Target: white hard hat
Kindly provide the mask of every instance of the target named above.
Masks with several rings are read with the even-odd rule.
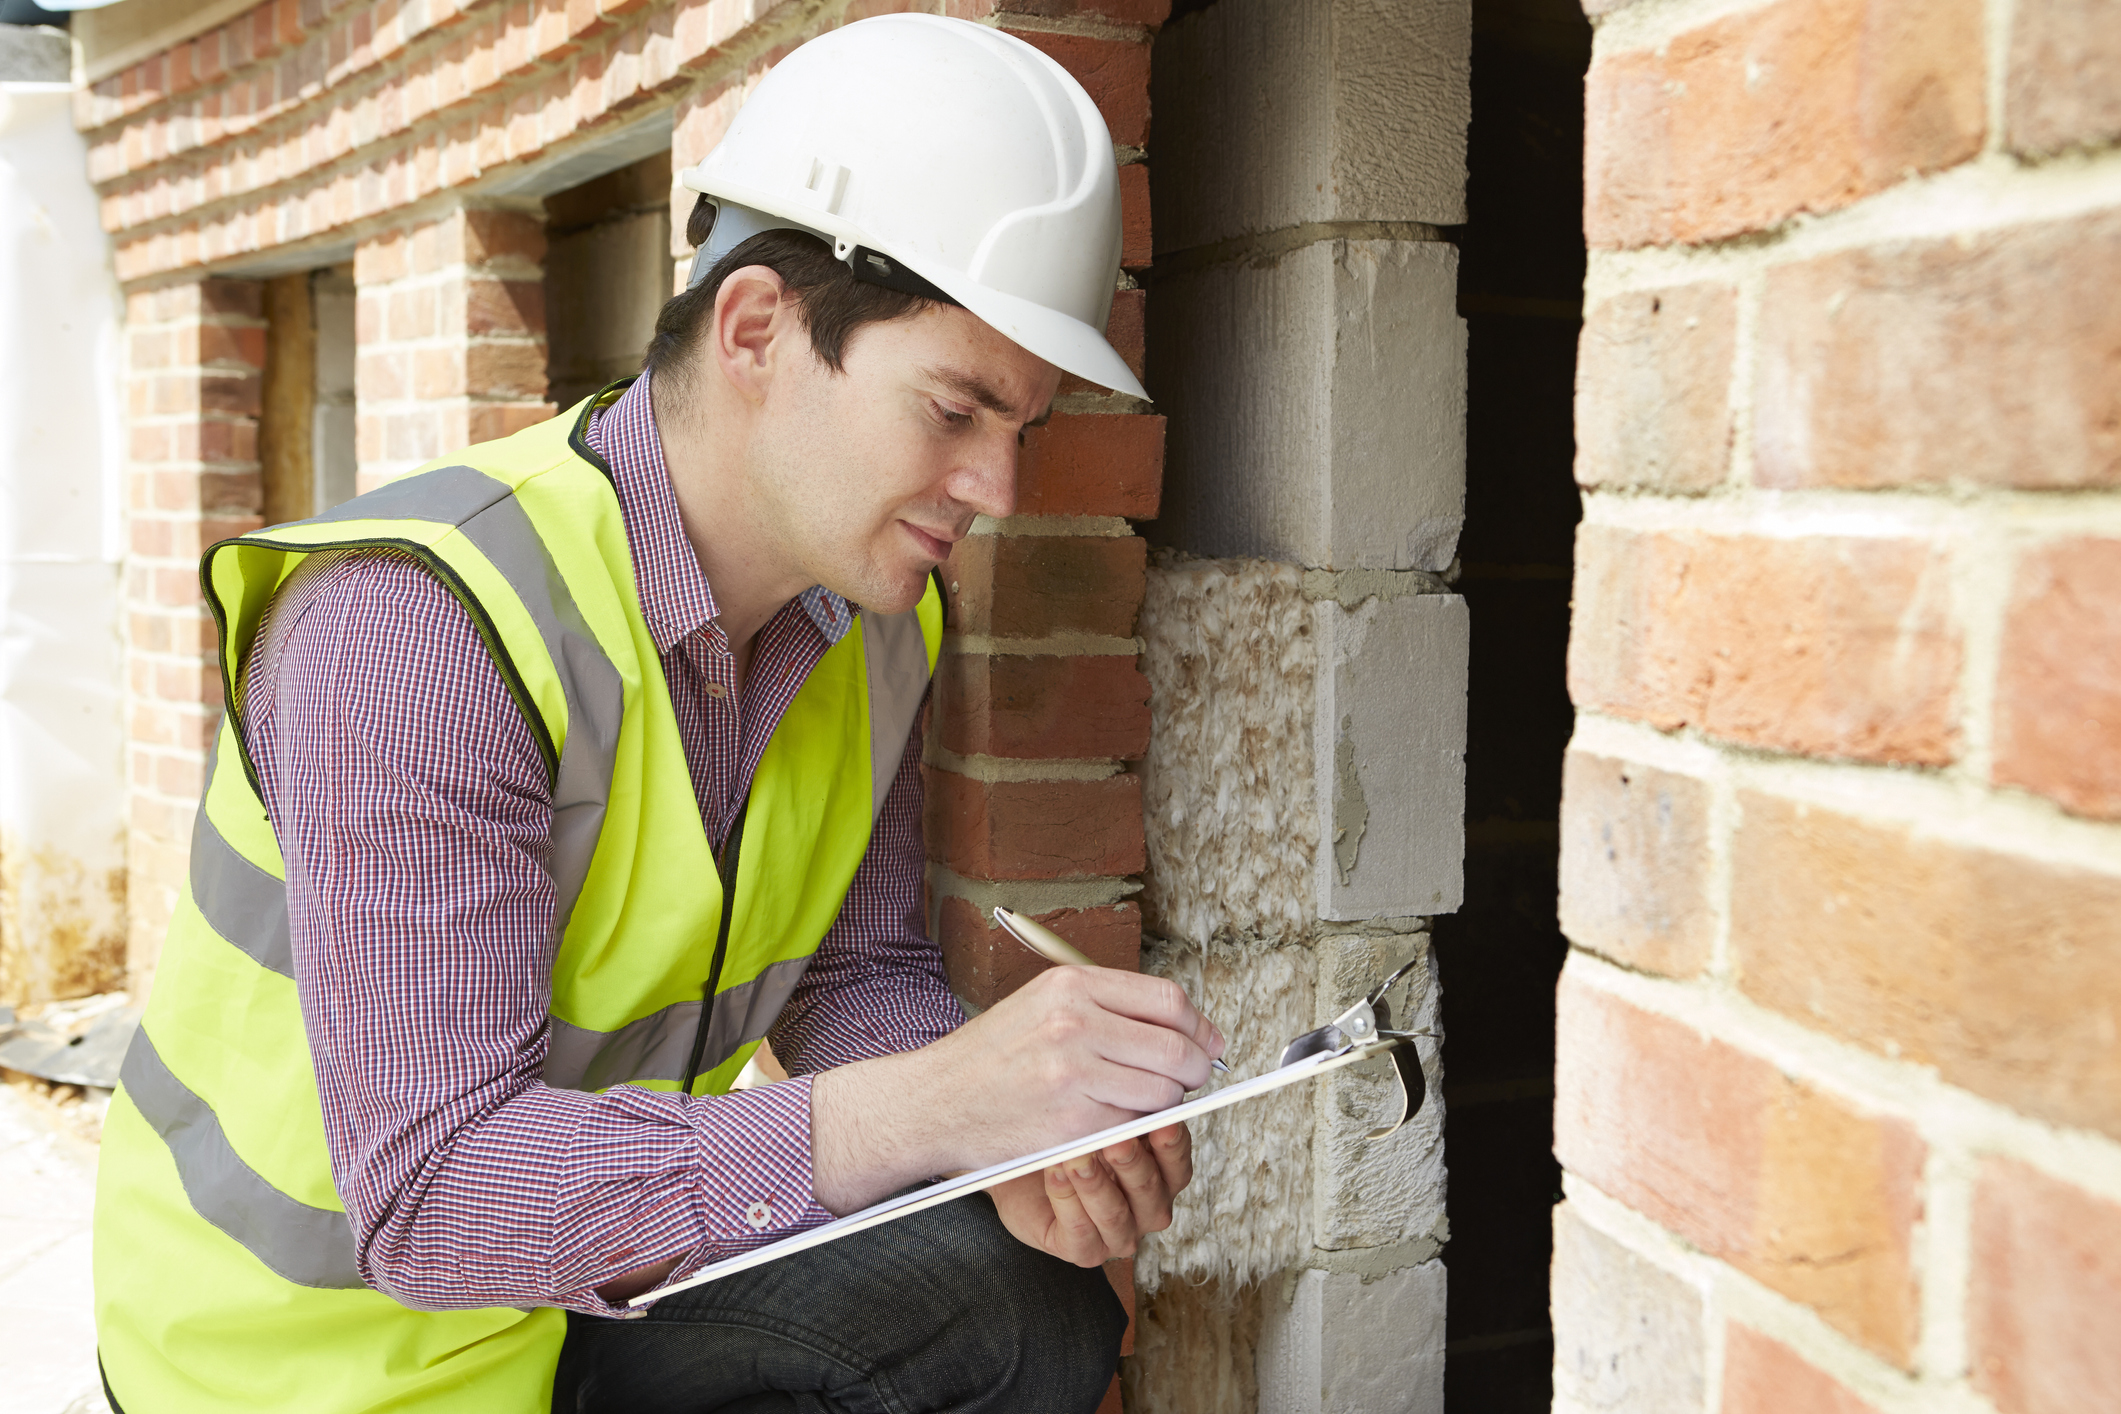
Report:
[[[795,228],[821,236],[865,280],[926,294],[933,287],[1033,354],[1088,381],[1141,398],[1147,394],[1104,335],[1119,269],[1121,232],[1117,171],[1109,132],[1090,97],[1060,65],[1027,43],[997,29],[932,15],[900,14],[861,20],[802,44],[766,74],[714,150],[679,178],[720,206],[713,234],[694,259],[695,280],[744,238],[766,229]]]

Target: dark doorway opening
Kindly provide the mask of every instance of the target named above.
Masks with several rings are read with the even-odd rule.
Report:
[[[667,150],[546,198],[548,248],[545,265],[549,398],[563,411],[615,379],[637,374],[658,312],[674,292],[670,208],[673,167]]]
[[[1467,510],[1458,587],[1471,607],[1465,906],[1436,924],[1445,1029],[1450,1290],[1446,1387],[1449,1408],[1503,1414],[1551,1407],[1550,1208],[1559,1199],[1560,1171],[1551,1154],[1554,988],[1567,949],[1556,916],[1561,764],[1573,721],[1565,680],[1573,537],[1581,506],[1573,479],[1573,382],[1586,254],[1581,229],[1583,96],[1592,32],[1576,0],[1475,0],[1467,225],[1453,233],[1461,249],[1459,309],[1469,325]]]

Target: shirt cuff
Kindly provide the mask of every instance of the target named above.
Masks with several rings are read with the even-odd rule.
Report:
[[[835,1216],[814,1201],[811,1147],[811,1078],[806,1076],[685,1105],[685,1112],[696,1133],[699,1153],[698,1220],[704,1239],[673,1271],[664,1284],[685,1280],[707,1266],[829,1222]]]

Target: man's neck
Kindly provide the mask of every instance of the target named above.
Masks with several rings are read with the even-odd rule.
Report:
[[[715,410],[692,404],[675,409],[652,382],[649,391],[657,428],[684,532],[712,593],[719,627],[727,638],[741,679],[757,634],[787,602],[809,587],[809,581],[779,557],[777,540],[763,516],[743,467],[746,444],[742,415],[717,417]],[[729,424],[738,435],[716,435],[711,429]]]

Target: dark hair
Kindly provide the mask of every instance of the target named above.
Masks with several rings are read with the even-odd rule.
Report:
[[[930,299],[858,280],[823,240],[804,232],[779,228],[752,236],[722,257],[703,280],[668,301],[661,310],[644,357],[644,368],[657,377],[658,389],[670,387],[664,376],[687,373],[722,284],[731,273],[746,266],[763,265],[777,272],[792,295],[816,356],[835,372],[844,372],[843,358],[849,339],[864,324],[893,321],[933,306]],[[697,248],[705,245],[716,209],[702,196],[687,222],[687,240]]]

